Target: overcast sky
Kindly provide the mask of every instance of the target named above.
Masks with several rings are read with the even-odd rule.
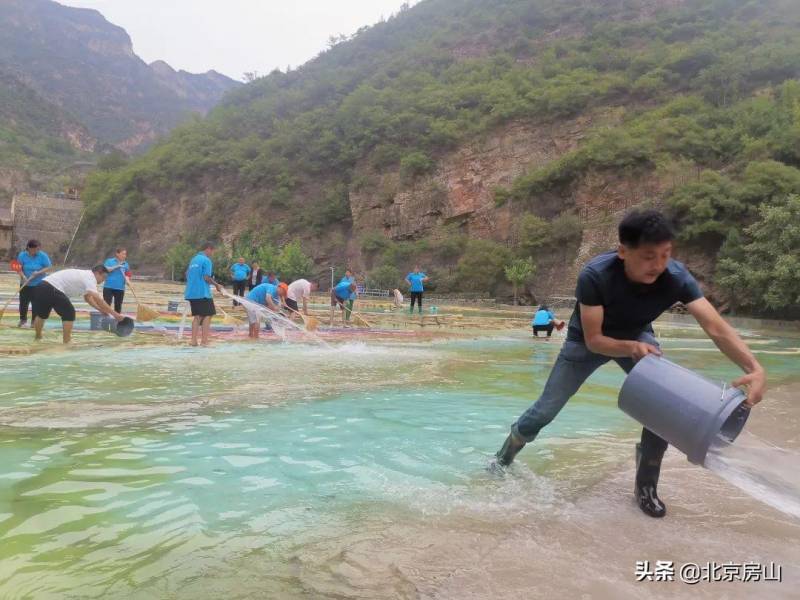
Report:
[[[245,71],[257,71],[263,75],[276,68],[297,67],[323,50],[330,35],[351,34],[363,25],[371,25],[397,11],[404,0],[58,0],[61,4],[98,9],[110,22],[126,29],[132,39],[134,50],[147,63],[161,58],[175,68],[195,72],[203,72],[213,69],[240,80]]]

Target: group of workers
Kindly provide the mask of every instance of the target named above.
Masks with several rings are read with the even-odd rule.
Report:
[[[653,333],[652,322],[677,302],[682,302],[717,347],[746,373],[730,384],[748,388],[747,406],[753,406],[762,400],[766,387],[766,372],[735,330],[720,315],[707,299],[686,267],[671,257],[675,234],[666,218],[659,211],[633,211],[620,222],[618,249],[594,257],[584,266],[577,280],[576,299],[566,337],[538,400],[517,419],[496,457],[495,466],[502,469],[551,422],[588,377],[602,365],[613,359],[626,373],[646,355],[661,355],[662,351]],[[64,322],[64,341],[68,343],[76,313],[69,298],[81,296],[96,309],[119,320],[126,280],[130,275],[126,251],[120,247],[112,258],[90,270],[66,269],[47,275],[52,263],[34,239],[18,257],[21,278],[25,279],[20,296],[20,327],[27,323],[28,305],[32,303],[36,336],[39,340],[44,322],[54,309]],[[247,305],[251,303],[275,311],[285,309],[291,317],[308,314],[308,301],[317,284],[302,278],[289,284],[281,283],[273,273],[263,274],[256,263],[249,267],[241,258],[232,268],[235,297],[245,297],[251,336],[258,337],[259,313]],[[186,275],[185,299],[189,301],[192,317],[192,344],[208,344],[211,318],[216,312],[210,288],[224,289],[213,277],[213,244],[208,244],[191,260]],[[653,517],[663,517],[667,511],[657,492],[662,459],[669,443],[645,427],[636,448],[635,498],[643,513]],[[341,307],[344,321],[358,290],[350,270],[331,291],[331,305]],[[533,336],[545,331],[548,338],[564,324],[543,304],[532,319]],[[405,278],[411,289],[411,312],[416,304],[421,314],[423,289],[428,277],[417,267]],[[106,282],[102,297],[97,291],[97,285]],[[250,291],[243,296],[245,285]]]
[[[31,310],[36,340],[41,339],[44,324],[54,310],[62,319],[62,342],[70,343],[76,314],[71,298],[82,297],[89,305],[119,322],[126,318],[121,313],[126,278],[130,276],[125,249],[118,248],[114,257],[110,258],[102,265],[98,265],[90,269],[64,269],[48,274],[53,268],[50,258],[41,248],[37,240],[31,238],[13,265],[19,273],[21,281],[19,292],[19,327],[27,326],[29,306]],[[97,285],[105,283],[102,295],[98,292]]]

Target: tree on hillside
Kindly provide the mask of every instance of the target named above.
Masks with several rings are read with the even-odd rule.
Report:
[[[759,209],[759,220],[745,230],[745,237],[735,233],[728,239],[723,247],[717,271],[716,283],[724,290],[733,307],[747,307],[757,314],[775,313],[783,311],[796,316],[800,302],[800,195],[792,195],[782,201],[778,200]]]
[[[303,252],[299,241],[293,241],[283,247],[278,257],[278,270],[283,280],[290,281],[295,279],[308,277],[313,266],[313,261],[306,255]]]
[[[473,239],[468,242],[465,251],[458,263],[455,275],[455,282],[459,289],[475,292],[493,294],[503,278],[503,267],[510,261],[510,253],[505,246],[489,240]]]
[[[518,305],[518,288],[526,283],[534,273],[536,268],[531,258],[526,259],[516,259],[504,267],[505,276],[512,285],[513,291],[513,301],[514,305]]]
[[[382,265],[369,272],[368,277],[369,286],[372,288],[387,289],[393,289],[398,287],[402,279],[402,273],[398,268],[392,265]]]
[[[165,256],[165,266],[167,270],[167,274],[172,278],[180,281],[185,279],[185,272],[193,256],[197,253],[197,249],[185,242],[178,242],[169,248]]]

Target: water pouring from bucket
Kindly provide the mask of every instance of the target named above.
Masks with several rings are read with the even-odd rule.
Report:
[[[795,467],[800,461],[798,453],[779,448],[743,430],[750,412],[744,392],[734,387],[722,386],[692,371],[661,357],[650,355],[639,361],[629,374],[620,391],[618,405],[624,412],[683,452],[691,462],[705,467],[754,498],[788,514],[800,518],[800,475]]]
[[[711,446],[715,443],[732,443],[743,429],[749,415],[745,394],[739,388],[722,386],[692,371],[659,356],[648,355],[637,363],[628,375],[620,391],[618,402],[620,409],[678,449],[683,452],[691,463],[702,465]]]

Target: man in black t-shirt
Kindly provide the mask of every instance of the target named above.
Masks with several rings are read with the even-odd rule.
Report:
[[[746,374],[732,382],[732,386],[748,386],[747,404],[753,406],[761,400],[766,388],[765,371],[736,332],[704,297],[697,283],[685,266],[671,258],[673,231],[664,217],[656,211],[635,211],[628,214],[619,225],[619,246],[617,251],[602,254],[589,261],[578,277],[575,308],[569,323],[568,335],[540,397],[512,426],[510,434],[497,455],[496,464],[507,467],[526,443],[531,442],[542,428],[552,421],[566,403],[597,368],[612,359],[627,372],[633,368],[634,363],[648,354],[661,354],[651,326],[652,321],[677,302],[683,302],[706,333],[726,356],[742,368]],[[656,494],[662,458],[668,443],[644,427],[637,449],[636,500],[641,509],[650,516],[663,517],[667,509]]]

